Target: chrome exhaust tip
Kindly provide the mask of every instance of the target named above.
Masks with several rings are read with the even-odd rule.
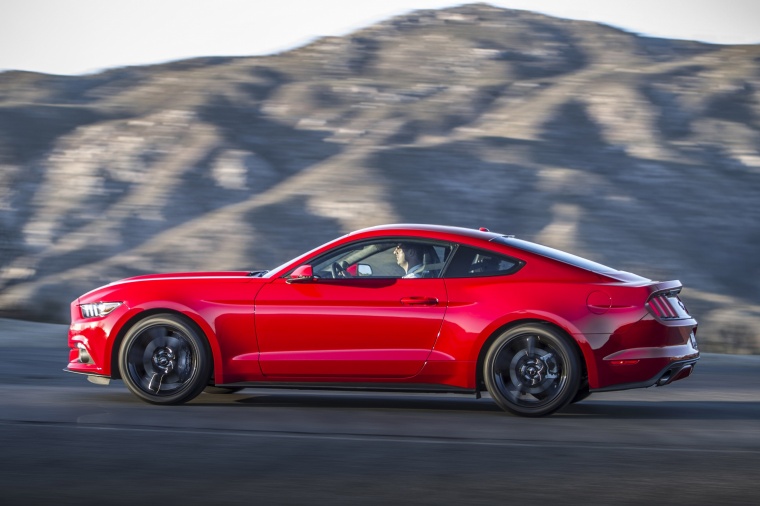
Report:
[[[680,365],[667,370],[658,380],[656,383],[656,386],[663,386],[678,380],[680,380],[690,376],[693,370],[693,364],[687,364],[683,365]]]

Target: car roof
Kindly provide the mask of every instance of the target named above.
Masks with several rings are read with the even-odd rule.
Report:
[[[494,233],[485,228],[477,229],[473,229],[462,227],[427,224],[389,224],[366,228],[352,232],[349,236],[368,234],[375,232],[382,232],[386,234],[400,233],[405,234],[411,232],[431,233],[444,234],[450,234],[488,241],[496,237],[501,237],[505,234]]]
[[[470,239],[469,243],[487,242],[494,246],[506,246],[514,250],[518,250],[524,254],[534,255],[546,259],[590,272],[627,279],[646,279],[639,276],[616,269],[567,252],[516,238],[515,236],[492,232],[485,228],[473,229],[461,227],[426,224],[390,224],[379,226],[371,227],[356,231],[345,236],[346,239],[363,235],[372,236],[377,234],[390,235],[396,234],[403,235],[412,234],[426,236],[437,235],[441,238],[448,240],[456,240],[455,237]]]

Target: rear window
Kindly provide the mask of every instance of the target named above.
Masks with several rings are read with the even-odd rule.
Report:
[[[597,273],[608,273],[617,272],[617,270],[599,263],[568,253],[549,247],[523,240],[512,237],[496,237],[492,242],[500,243],[561,262],[583,269]]]

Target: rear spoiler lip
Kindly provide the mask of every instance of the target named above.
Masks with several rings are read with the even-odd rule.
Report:
[[[634,287],[647,289],[650,293],[649,298],[655,294],[672,292],[678,294],[682,290],[683,286],[680,280],[659,281],[655,281],[630,273],[623,271],[617,271],[615,272],[601,272],[596,274],[604,278],[617,284]]]
[[[671,293],[678,294],[682,290],[683,286],[680,280],[670,280],[672,281],[658,282],[654,283],[650,285],[650,289],[651,293],[650,298],[656,294],[663,293]]]

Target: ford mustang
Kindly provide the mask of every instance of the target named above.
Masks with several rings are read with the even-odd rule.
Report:
[[[251,387],[328,388],[467,393],[478,396],[485,391],[505,411],[524,416],[546,416],[595,392],[665,385],[690,375],[699,357],[696,339],[697,324],[678,295],[683,287],[679,281],[657,282],[522,239],[489,231],[430,225],[390,225],[365,229],[345,235],[268,271],[179,273],[131,277],[93,290],[72,302],[67,371],[87,375],[92,382],[104,384],[120,378],[137,397],[154,404],[183,404],[205,391],[220,393]]]

